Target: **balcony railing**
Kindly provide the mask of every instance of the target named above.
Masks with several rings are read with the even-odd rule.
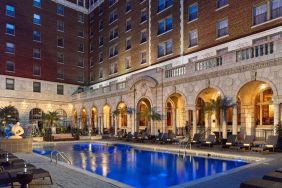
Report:
[[[185,65],[182,66],[170,69],[165,71],[165,78],[169,78],[181,76],[186,74],[186,69]]]
[[[202,61],[196,62],[195,65],[195,71],[199,71],[209,69],[220,66],[222,65],[223,61],[222,62],[222,57],[220,56],[218,57],[217,57],[209,59]]]

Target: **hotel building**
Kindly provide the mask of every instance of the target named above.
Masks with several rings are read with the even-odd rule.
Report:
[[[0,37],[2,41],[0,49],[1,70],[1,106],[12,105],[19,111],[20,120],[24,123],[40,122],[42,112],[59,111],[64,121],[79,128],[97,128],[101,134],[106,129],[114,128],[115,133],[123,128],[132,133],[147,128],[152,134],[156,134],[158,130],[165,132],[171,131],[181,135],[187,121],[192,124],[194,133],[204,129],[210,132],[222,132],[225,139],[228,133],[254,135],[261,137],[275,133],[275,127],[281,120],[282,86],[282,0],[119,0],[74,0],[70,1],[62,0],[1,0],[0,5],[0,14],[1,18]],[[203,113],[203,103],[218,99],[227,99],[235,104],[220,112]],[[162,120],[153,121],[138,115],[148,110],[161,114]]]

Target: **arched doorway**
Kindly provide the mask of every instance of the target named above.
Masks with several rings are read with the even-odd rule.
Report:
[[[1,113],[1,120],[0,124],[6,125],[7,124],[14,124],[19,121],[19,113],[17,109],[13,106],[5,106],[7,107],[3,107],[0,109]]]
[[[240,131],[244,134],[249,135],[255,135],[259,139],[265,139],[269,135],[273,135],[274,123],[274,116],[275,112],[273,102],[273,91],[271,87],[266,82],[260,81],[251,81],[242,86],[239,91],[237,96],[237,100],[240,101],[240,105],[238,105],[238,109],[240,112],[240,117],[241,127]]]
[[[29,114],[29,119],[30,123],[40,130],[43,128],[43,112],[42,110],[38,108],[35,108],[31,110]]]
[[[91,131],[97,131],[94,129],[98,129],[98,111],[96,107],[93,107],[91,111],[91,127],[93,130]]]
[[[111,128],[111,108],[107,103],[105,106],[104,104],[103,111],[103,127],[104,131],[102,132],[107,133],[108,133],[112,131]]]
[[[81,122],[80,129],[87,129],[87,112],[85,108],[82,108],[81,112],[81,116],[80,119],[81,117]]]
[[[166,109],[166,116],[167,114],[166,122],[167,128],[166,126],[168,132],[170,131],[175,133],[183,135],[185,126],[185,100],[183,96],[177,93],[170,95],[168,99],[167,98]]]
[[[59,120],[57,122],[58,125],[62,127],[67,127],[68,125],[67,113],[62,109],[57,109],[59,110],[56,110],[58,117]]]
[[[149,131],[151,128],[151,119],[150,121],[151,107],[152,109],[150,101],[146,98],[142,98],[142,100],[141,98],[137,104],[137,127],[138,125],[136,132],[139,130],[145,130],[147,128]]]
[[[200,133],[205,134],[206,136],[210,134],[211,133],[216,133],[218,137],[221,135],[222,131],[221,122],[222,124],[221,112],[220,108],[215,106],[222,97],[220,91],[214,88],[206,88],[199,93],[197,98],[196,101],[196,114],[197,132]],[[226,135],[223,136],[226,137]]]
[[[124,102],[120,102],[117,107],[117,113],[118,111],[117,118],[117,123],[118,129],[119,129],[123,130],[127,128],[127,117],[128,119],[127,114],[128,116],[127,111],[127,107],[125,103]]]

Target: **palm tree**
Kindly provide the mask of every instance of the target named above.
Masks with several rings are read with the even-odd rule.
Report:
[[[45,123],[50,127],[52,127],[57,123],[55,122],[59,120],[59,116],[57,112],[55,111],[52,112],[50,111],[49,110],[47,114],[43,114],[43,120],[47,122]]]
[[[139,118],[143,118],[145,122],[146,126],[148,126],[148,121],[152,120],[153,122],[153,126],[155,121],[160,121],[162,119],[161,114],[157,112],[155,106],[154,108],[150,109],[152,108],[146,108],[145,110],[138,113]]]
[[[8,124],[12,123],[13,124],[14,124],[19,121],[19,116],[18,112],[14,106],[8,105],[10,106],[8,106],[1,108],[0,109],[0,119],[1,123]]]

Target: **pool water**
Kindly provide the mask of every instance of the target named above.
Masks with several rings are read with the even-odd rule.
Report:
[[[88,143],[86,144],[57,144],[53,146],[44,146],[34,149],[33,152],[43,155],[50,155],[52,150],[57,150],[65,152],[69,157],[72,163],[72,165],[100,175],[138,188],[162,188],[189,182],[201,178],[230,170],[247,164],[245,161],[224,160],[194,156],[188,156],[184,157],[180,155],[164,152],[158,152],[142,150],[131,146],[118,144],[112,145],[108,145],[92,143]]]

